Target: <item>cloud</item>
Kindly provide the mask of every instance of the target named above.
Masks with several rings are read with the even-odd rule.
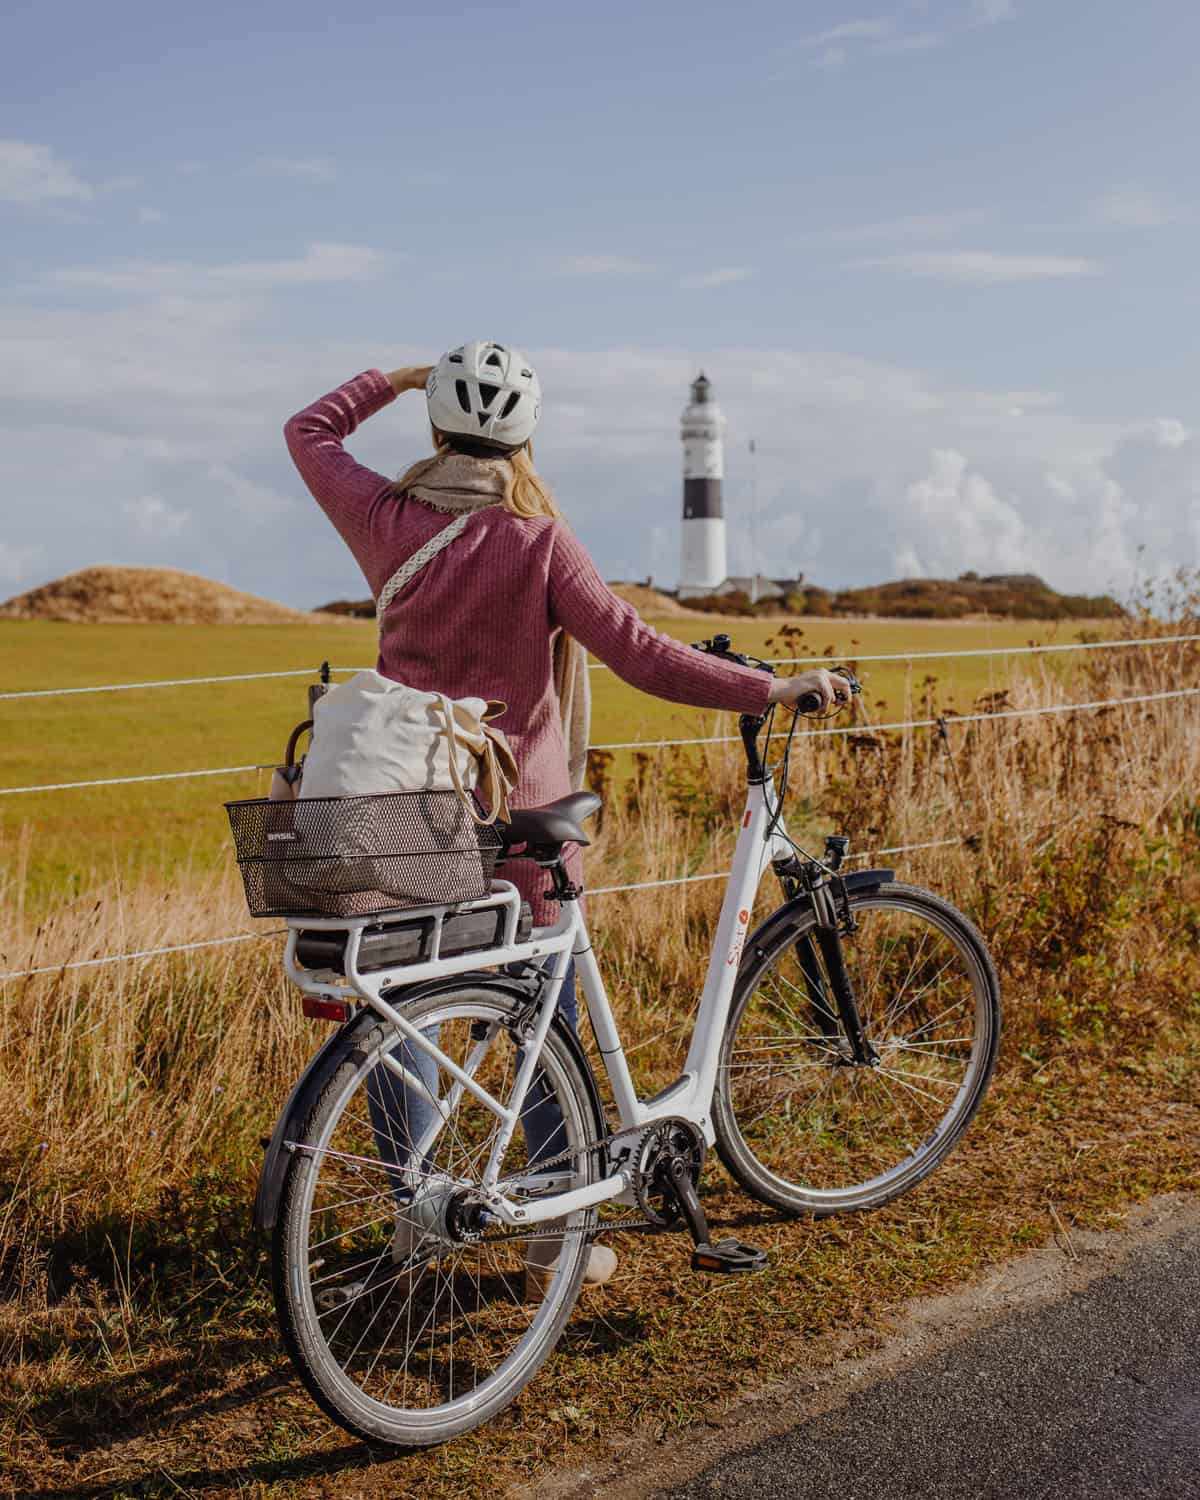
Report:
[[[313,155],[298,157],[279,155],[267,155],[259,158],[251,164],[250,170],[259,172],[293,177],[314,182],[328,183],[336,180],[338,175],[336,165],[326,157]]]
[[[253,481],[225,464],[210,464],[207,472],[210,478],[225,486],[241,511],[252,514],[258,518],[271,518],[296,508],[296,503],[293,499],[268,485]]]
[[[123,502],[121,510],[134,533],[156,540],[168,540],[176,535],[187,526],[191,519],[190,512],[173,507],[157,495],[145,495]]]
[[[930,30],[907,34],[897,33],[895,23],[887,17],[854,19],[802,37],[794,44],[797,49],[818,52],[811,60],[814,66],[831,72],[841,68],[853,52],[861,55],[864,50],[879,56],[907,54],[930,50],[943,45],[946,39],[943,32]],[[785,70],[773,76],[780,79],[791,75]]]
[[[879,55],[900,54],[932,50],[944,45],[946,38],[944,33],[930,31],[911,35],[888,38],[874,45],[871,50]]]
[[[805,248],[827,246],[850,246],[897,239],[935,238],[977,222],[984,216],[982,210],[957,210],[903,216],[851,226],[810,230],[788,238],[785,242],[790,248]]]
[[[1113,189],[1096,200],[1093,206],[1098,216],[1108,223],[1131,228],[1153,228],[1165,226],[1172,221],[1172,215],[1158,197],[1149,191],[1133,188]]]
[[[138,294],[170,292],[198,294],[220,288],[272,288],[346,282],[364,282],[380,274],[396,259],[391,253],[367,247],[331,242],[310,242],[300,256],[285,260],[236,262],[208,265],[184,262],[126,261],[107,266],[61,268],[47,273],[46,280],[57,286],[83,288]]]
[[[891,35],[894,28],[893,23],[885,18],[861,18],[848,21],[798,39],[795,45],[802,48],[822,47],[832,43],[867,40],[880,40]]]
[[[25,205],[90,200],[95,197],[95,189],[86,183],[47,145],[10,139],[0,140],[0,202]]]
[[[686,275],[680,279],[679,286],[692,289],[704,289],[739,283],[752,278],[757,274],[755,268],[742,266],[718,268],[705,272]]]
[[[600,252],[557,257],[548,263],[549,273],[564,276],[593,277],[620,277],[639,276],[653,273],[658,269],[653,264],[637,258],[619,254]]]
[[[860,259],[847,263],[851,269],[897,269],[913,275],[973,285],[995,285],[1035,280],[1078,277],[1099,274],[1103,269],[1102,264],[1094,259],[1056,255],[985,252],[981,251],[952,251],[948,252],[916,252]]]
[[[162,222],[165,217],[164,212],[154,207],[144,205],[138,208],[137,218],[140,223],[149,224]]]
[[[1014,505],[1000,497],[983,474],[973,471],[964,456],[953,449],[932,451],[928,473],[904,487],[899,515],[906,535],[895,540],[893,555],[896,571],[921,576],[954,576],[970,567],[991,572],[1027,572],[1037,565],[1037,550],[1029,527]]]
[[[217,273],[220,279],[235,282],[268,285],[305,285],[328,282],[365,281],[382,272],[394,259],[393,254],[372,248],[334,242],[311,242],[299,259],[270,262],[242,262],[219,267]]]
[[[779,348],[627,347],[595,350],[531,347],[547,397],[537,461],[605,573],[675,578],[680,500],[679,414],[698,368],[705,368],[728,421],[726,499],[734,570],[797,571],[831,585],[880,581],[911,560],[927,571],[1031,569],[1057,586],[1091,592],[1133,579],[1141,543],[1149,572],[1198,556],[1200,479],[1193,427],[1169,412],[1127,423],[1083,420],[1051,389],[967,386],[919,369],[831,352]],[[337,338],[294,330],[271,313],[264,284],[207,283],[203,297],[143,288],[110,306],[0,306],[0,493],[5,496],[2,563],[49,577],[101,560],[170,563],[302,606],[365,592],[357,567],[291,468],[279,430],[288,415],[363,366],[362,329]],[[361,462],[392,475],[429,449],[424,403],[406,397],[363,425],[348,445]],[[758,438],[755,520],[751,539],[746,437]],[[394,363],[422,363],[425,350],[399,346]]]
[[[10,585],[16,585],[29,576],[33,567],[43,555],[43,549],[39,546],[15,546],[0,539],[0,579]]]
[[[971,0],[971,17],[978,25],[990,25],[1014,18],[1017,12],[1011,0]]]

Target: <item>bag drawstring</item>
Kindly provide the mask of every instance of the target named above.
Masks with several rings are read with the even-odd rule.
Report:
[[[485,817],[479,815],[474,797],[464,786],[458,764],[458,746],[453,727],[453,714],[446,695],[438,693],[437,697],[441,707],[445,723],[444,730],[448,746],[449,771],[455,792],[474,822],[482,826],[490,826],[496,822],[501,810],[499,804]],[[481,779],[490,783],[494,795],[500,784],[494,743],[485,734],[483,756],[486,768]]]

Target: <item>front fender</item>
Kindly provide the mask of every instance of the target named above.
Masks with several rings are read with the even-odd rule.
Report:
[[[794,924],[798,916],[811,911],[812,901],[808,892],[803,892],[779,908],[761,923],[747,939],[743,963],[748,967],[755,956],[770,947],[780,930]],[[891,869],[873,869],[852,872],[842,877],[848,893],[878,887],[893,880],[895,872]]]
[[[285,1142],[296,1140],[319,1097],[339,1067],[346,1061],[361,1063],[367,1055],[357,1042],[361,1033],[379,1023],[382,1017],[366,1006],[330,1037],[311,1059],[286,1100],[265,1148],[254,1204],[253,1221],[257,1230],[268,1232],[275,1228],[285,1175],[290,1157]],[[507,979],[490,971],[476,971],[431,980],[403,989],[402,996],[393,991],[388,997],[391,1003],[420,999],[433,994],[456,991],[470,985],[496,990],[517,1001],[528,1001],[531,990],[516,979]],[[554,1022],[573,1051],[588,1088],[594,1125],[593,1139],[602,1139],[607,1132],[599,1090],[583,1045],[559,1013]]]

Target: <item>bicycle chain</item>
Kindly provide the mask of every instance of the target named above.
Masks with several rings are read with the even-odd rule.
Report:
[[[559,1239],[569,1235],[595,1235],[601,1232],[624,1231],[640,1228],[652,1228],[662,1231],[664,1226],[650,1217],[627,1216],[622,1218],[607,1220],[587,1228],[564,1228],[556,1230],[551,1234],[536,1234],[537,1224],[532,1224],[529,1229],[515,1229],[500,1233],[484,1233],[473,1243],[496,1244],[516,1239],[529,1240]],[[656,1127],[646,1126],[618,1132],[565,1151],[537,1163],[536,1170],[540,1172],[587,1155],[593,1151],[603,1149],[608,1156],[610,1145],[624,1136],[635,1136],[634,1145],[631,1151],[632,1173],[638,1174],[636,1163],[637,1148]],[[641,1197],[638,1181],[631,1183],[636,1196]]]

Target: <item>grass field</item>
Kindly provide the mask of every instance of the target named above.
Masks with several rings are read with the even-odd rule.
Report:
[[[681,1240],[618,1236],[619,1278],[577,1309],[560,1349],[519,1403],[491,1426],[443,1449],[377,1465],[315,1412],[280,1355],[262,1246],[248,1228],[259,1138],[324,1029],[304,1019],[278,968],[278,940],[2,985],[0,1004],[0,1492],[79,1497],[421,1495],[432,1500],[517,1491],[565,1456],[578,1461],[616,1427],[652,1434],[705,1416],[734,1389],[803,1369],[831,1330],[863,1343],[880,1336],[900,1300],[956,1282],[1022,1248],[1057,1236],[1069,1254],[1071,1227],[1116,1225],[1130,1202],[1155,1191],[1200,1188],[1200,721],[1192,698],[1088,714],[1048,716],[954,730],[954,762],[933,736],[825,738],[805,746],[797,799],[814,828],[840,827],[862,848],[970,833],[971,845],[922,851],[897,860],[903,878],[931,886],[964,907],[984,929],[1000,967],[1007,1026],[996,1081],[978,1121],[945,1167],[918,1191],[871,1216],[787,1222],[744,1199],[713,1161],[704,1174],[710,1219],[768,1248],[772,1266],[758,1278],[710,1282],[689,1276]],[[224,786],[176,807],[188,836],[162,828],[163,800],[51,803],[61,839],[76,833],[82,889],[39,923],[13,860],[0,867],[5,952],[17,963],[190,940],[247,925],[235,874],[224,858],[205,872],[223,835],[214,808]],[[593,933],[643,1092],[676,1075],[720,894],[719,883],[594,899]],[[592,886],[723,866],[741,793],[737,752],[721,745],[700,751],[701,775],[666,751],[615,784],[587,872]],[[1067,682],[1034,666],[1016,676],[977,660],[956,702],[1003,684],[1023,707],[1200,685],[1200,651],[1174,646],[1098,653]],[[116,694],[122,739],[92,699],[66,700],[91,726],[72,746],[79,772],[171,765],[192,740],[191,699],[150,734]],[[186,671],[240,670],[311,661],[324,633],[198,632]],[[809,627],[816,650],[977,645],[996,627],[847,625],[837,640],[822,622]],[[260,734],[272,751],[300,696],[286,683],[274,700],[222,716],[219,743],[200,736],[195,764],[218,764]],[[147,655],[74,668],[91,681],[178,673],[180,632],[146,632]],[[654,710],[596,674],[602,732],[624,738],[668,723],[636,717]],[[42,671],[24,662],[24,684],[63,680],[78,633],[4,635],[6,652],[37,641]],[[38,753],[7,738],[39,780],[62,776],[54,737]],[[106,837],[129,880],[113,882],[100,852]],[[131,832],[141,838],[140,871],[125,849]],[[189,872],[178,860],[189,848],[207,851]],[[225,656],[204,656],[200,645],[216,634]]]
[[[303,715],[305,677],[275,680],[0,702],[0,788],[274,762],[280,755],[288,732]],[[259,794],[267,783],[264,772],[0,798],[0,860],[23,869],[22,898],[41,911],[113,877],[209,871],[227,858],[228,839],[222,800]],[[280,626],[82,625],[2,621],[0,625],[0,680],[3,692],[306,668],[314,672],[322,659],[343,667],[374,663],[374,625],[358,622]],[[827,655],[840,662],[864,654],[977,649],[1079,639],[1087,626],[998,621],[723,621],[715,618],[656,622],[680,640],[695,640],[724,629],[739,648],[759,655]],[[864,708],[874,718],[896,715],[911,701],[965,710],[979,695],[1010,683],[1011,658],[983,657],[949,661],[863,664]],[[593,743],[734,732],[732,718],[665,703],[636,692],[606,669],[592,672],[594,699]],[[804,634],[783,649],[768,645],[785,622]],[[1069,656],[1045,658],[1045,670],[1061,674],[1076,664]],[[619,774],[633,763],[627,754],[616,763]],[[1112,621],[1092,633],[1112,633]]]

